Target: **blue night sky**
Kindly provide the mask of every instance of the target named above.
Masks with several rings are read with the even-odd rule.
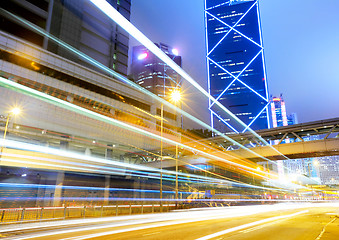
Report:
[[[272,95],[277,96],[283,93],[288,113],[297,112],[299,122],[305,122],[339,117],[339,0],[334,0],[260,0],[260,7],[269,91]],[[207,88],[207,80],[205,55],[204,8],[204,0],[132,0],[132,10],[131,21],[147,36],[154,42],[162,42],[171,46],[178,48],[183,60],[183,68],[203,87]],[[185,110],[196,116],[199,114],[201,119],[208,121],[207,104],[207,99],[202,97],[191,86],[184,85],[186,91]],[[133,46],[139,44],[132,38],[129,45]]]

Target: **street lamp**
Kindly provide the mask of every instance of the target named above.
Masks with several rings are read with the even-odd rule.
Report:
[[[176,144],[176,153],[175,157],[176,161],[176,174],[175,191],[175,199],[178,200],[178,144]],[[182,98],[181,93],[178,89],[175,89],[171,94],[171,99],[175,104],[180,102]],[[181,122],[180,125],[181,127]],[[176,116],[176,113],[175,114]]]
[[[162,141],[163,135],[163,122],[164,114],[163,103],[161,103],[161,107],[160,126],[160,133],[161,138],[160,143],[160,188],[160,210],[162,213],[162,207],[163,189],[163,183],[162,172],[163,150],[163,139]],[[178,199],[178,144],[176,144],[176,180],[175,195],[175,199]],[[181,92],[177,89],[173,91],[172,92],[170,96],[170,101],[177,103],[181,100]]]
[[[1,151],[0,149],[1,158],[2,156],[3,150],[5,142],[7,132],[9,121],[10,116],[13,115],[18,115],[21,111],[20,109],[16,107],[17,108],[13,108],[8,114],[6,119],[6,123],[4,132],[3,139],[1,146]]]
[[[162,202],[163,194],[162,187],[163,189],[162,182],[162,169],[163,153],[163,121],[163,103],[161,103],[161,121],[160,128],[161,126],[160,132],[161,132],[160,149],[160,158],[161,156],[160,163],[160,212],[162,212]]]
[[[171,94],[171,101],[175,103],[175,104],[181,101],[182,95],[181,97],[181,92],[177,89],[176,89],[172,91]]]

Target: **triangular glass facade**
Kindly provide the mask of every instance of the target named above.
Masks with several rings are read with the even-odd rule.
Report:
[[[259,15],[259,10],[258,1],[250,0],[227,1],[215,0],[206,0],[205,8],[207,55],[208,79],[209,93],[246,125],[241,124],[231,116],[225,112],[210,99],[209,108],[211,112],[211,126],[222,132],[243,132],[247,131],[249,127],[255,130],[269,128],[268,107],[269,102],[266,78],[263,48]]]

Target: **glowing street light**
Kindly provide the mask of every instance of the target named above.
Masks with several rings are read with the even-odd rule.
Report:
[[[160,143],[160,190],[160,212],[162,212],[162,208],[163,190],[163,176],[162,172],[163,168],[162,169],[163,153],[163,140],[162,142],[163,134],[163,118],[164,116],[163,103],[161,103],[160,129],[161,138]],[[178,199],[178,144],[176,144],[176,180],[175,195],[175,199]],[[181,99],[181,92],[177,89],[170,94],[170,100],[174,102],[175,103],[179,102]]]
[[[18,108],[16,107],[12,109],[8,114],[6,119],[6,123],[3,137],[3,141],[1,145],[0,157],[2,157],[3,150],[5,142],[7,132],[9,121],[10,116],[13,115],[17,115],[22,111]]]
[[[181,93],[179,89],[174,89],[176,90],[172,91],[170,97],[172,102],[176,103],[175,104],[179,103],[182,99],[182,97]],[[176,144],[176,158],[175,156],[176,162],[176,176],[175,195],[175,199],[178,199],[178,144]],[[181,127],[181,124],[180,125]]]
[[[173,92],[172,90],[171,97],[170,95],[172,101],[175,103],[179,102],[180,100],[181,102],[182,95],[181,97],[181,92],[178,90],[174,90]]]
[[[180,55],[179,54],[179,53],[178,49],[174,49],[176,48],[172,49],[172,53],[176,56]]]
[[[16,115],[20,114],[21,110],[22,109],[15,107],[17,108],[13,108],[10,113],[14,114],[12,115]]]
[[[148,55],[145,51],[145,53],[143,53],[139,55],[138,56],[138,60],[142,60],[148,57]]]

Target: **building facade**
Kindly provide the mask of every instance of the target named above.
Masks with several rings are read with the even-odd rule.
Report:
[[[339,156],[328,156],[326,157],[319,157],[314,160],[317,164],[315,166],[317,172],[322,184],[329,185],[338,185],[339,183]]]
[[[271,96],[270,100],[270,104],[272,119],[272,127],[280,127],[290,125],[298,124],[298,120],[297,115],[296,113],[292,113],[288,115],[287,114],[285,101],[284,100],[282,95],[281,93],[279,97],[273,97]]]
[[[143,46],[134,46],[133,49],[132,54],[131,75],[134,81],[151,92],[162,98],[168,98],[173,91],[181,87],[181,79],[179,75],[156,56],[146,48]],[[178,66],[182,67],[182,58],[178,54],[178,50],[167,45],[162,43],[156,45],[174,61]]]
[[[273,128],[279,127],[286,126],[288,125],[288,121],[287,117],[286,108],[285,102],[281,93],[280,97],[272,97],[271,95],[271,104],[270,102],[271,107],[272,119],[272,124]]]
[[[291,125],[298,124],[298,120],[297,115],[296,113],[292,113],[288,115],[287,116],[288,125]]]
[[[44,48],[63,57],[92,68],[89,64],[63,47],[49,40],[44,36],[40,35],[35,31],[28,27],[23,25],[21,21],[12,17],[9,12],[29,22],[32,26],[41,28],[50,34],[63,41],[106,66],[125,76],[127,76],[129,35],[121,28],[102,13],[89,1],[81,0],[45,0],[37,1],[15,0],[0,1],[0,5],[2,9],[0,17],[0,30],[4,31]],[[125,18],[130,19],[130,0],[113,0],[108,2],[121,13]]]
[[[209,108],[211,115],[211,126],[222,132],[244,132],[250,127],[255,130],[269,128],[270,126],[268,114],[268,110],[269,98],[266,77],[264,57],[259,12],[259,5],[258,1],[238,1],[206,0],[205,9],[207,54],[208,82],[209,93],[238,118],[249,127],[244,127],[229,114],[220,109],[212,100],[209,100]]]

